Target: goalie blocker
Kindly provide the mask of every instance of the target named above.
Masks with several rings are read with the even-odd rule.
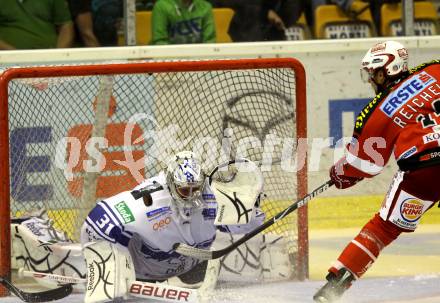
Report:
[[[13,218],[11,222],[12,246],[12,266],[16,269],[20,268],[31,269],[38,272],[51,273],[61,275],[65,275],[77,278],[85,278],[86,274],[86,269],[81,244],[72,242],[66,235],[54,228],[52,223],[47,216],[45,212],[41,211],[22,218]],[[54,282],[38,279],[37,282],[45,287],[54,287]],[[83,290],[83,285],[77,285],[74,287]]]

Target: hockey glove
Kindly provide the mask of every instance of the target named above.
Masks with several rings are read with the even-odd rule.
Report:
[[[349,177],[344,175],[344,165],[348,165],[347,161],[346,161],[345,157],[344,157],[331,167],[330,172],[330,178],[338,189],[343,189],[348,188],[355,185],[355,184],[364,179],[361,177]]]

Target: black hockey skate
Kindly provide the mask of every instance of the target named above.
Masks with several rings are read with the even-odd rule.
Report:
[[[345,268],[341,268],[338,273],[330,272],[326,277],[327,283],[320,289],[316,293],[313,297],[314,301],[320,303],[332,303],[337,301],[342,295],[351,285],[352,281],[355,279],[352,273]]]

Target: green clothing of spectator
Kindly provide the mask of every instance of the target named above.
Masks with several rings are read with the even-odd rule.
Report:
[[[214,43],[216,39],[215,26],[211,4],[204,0],[158,0],[154,6],[152,16],[152,44],[175,44],[198,43]]]
[[[73,40],[74,32],[68,5],[65,0],[1,0],[0,13],[0,49],[38,49],[62,47],[70,47]]]

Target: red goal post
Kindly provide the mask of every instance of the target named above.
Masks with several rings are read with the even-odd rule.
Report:
[[[11,267],[11,241],[10,218],[36,208],[46,207],[54,217],[61,215],[57,226],[69,233],[78,227],[64,227],[62,223],[78,221],[78,217],[67,218],[78,206],[88,192],[92,201],[105,197],[105,183],[100,183],[101,176],[94,173],[90,175],[77,166],[69,168],[74,181],[63,180],[59,176],[49,180],[54,173],[48,171],[53,167],[55,150],[49,149],[30,151],[31,146],[68,137],[76,137],[79,121],[86,132],[78,139],[81,144],[91,136],[108,136],[110,123],[115,134],[122,129],[118,127],[127,117],[114,121],[109,117],[116,111],[118,116],[133,109],[133,115],[142,110],[150,110],[161,127],[165,127],[170,120],[179,122],[180,139],[200,131],[200,136],[206,135],[215,137],[222,125],[229,124],[242,137],[251,135],[248,125],[252,124],[263,140],[268,133],[261,135],[260,130],[266,127],[282,136],[290,136],[296,139],[307,138],[306,81],[304,68],[298,60],[291,58],[270,58],[265,59],[208,60],[202,61],[148,62],[11,68],[4,70],[0,77],[0,156],[2,164],[0,168],[0,218],[2,227],[0,231],[0,277],[10,277]],[[272,198],[269,194],[266,212],[271,216],[288,204],[307,193],[307,161],[295,173],[269,172],[265,182],[274,185]],[[307,207],[298,209],[294,223],[281,228],[281,221],[270,231],[283,236],[292,232],[295,243],[295,277],[302,280],[308,277],[308,246]],[[113,190],[122,191],[128,188],[115,186],[117,176],[109,181]],[[261,160],[261,147],[252,151],[256,161]],[[92,77],[111,77],[110,84]],[[275,196],[286,188],[293,191],[281,196]],[[33,173],[31,180],[27,183],[26,169]],[[44,160],[45,166],[33,166],[37,160]],[[276,117],[288,113],[285,119],[273,122]],[[191,115],[193,121],[186,124],[185,115]],[[127,107],[120,104],[126,100],[131,100]],[[60,138],[56,137],[55,128],[60,129]],[[87,98],[86,105],[75,103]],[[100,110],[109,113],[98,118]],[[122,169],[113,166],[108,173]],[[44,136],[45,125],[52,125]],[[50,185],[50,190],[44,190],[46,183]],[[29,130],[44,131],[41,133],[33,133]],[[104,121],[104,125],[99,126],[99,120]],[[87,107],[87,112],[82,111],[82,107]],[[39,180],[39,171],[44,176]],[[149,177],[150,171],[143,171]],[[57,191],[64,192],[57,197]],[[27,132],[31,139],[24,137]],[[35,141],[40,136],[45,139]],[[67,151],[64,157],[71,155]],[[118,84],[118,88],[110,88]],[[238,98],[233,94],[241,94]],[[50,155],[45,158],[40,155]]]

